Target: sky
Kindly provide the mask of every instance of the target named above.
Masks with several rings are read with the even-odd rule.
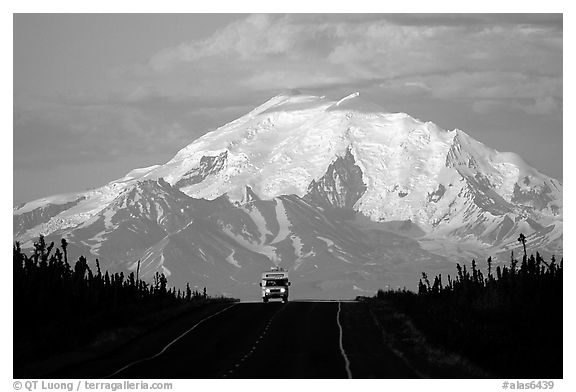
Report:
[[[287,89],[297,88],[338,99],[358,90],[363,97],[392,112],[405,112],[423,121],[432,121],[446,129],[461,129],[494,149],[516,152],[539,171],[562,180],[563,24],[562,14],[254,14],[15,14],[13,36],[13,89],[14,93],[13,164],[13,205],[50,195],[100,186],[127,173],[132,169],[166,162],[182,148],[203,134],[236,118]]]

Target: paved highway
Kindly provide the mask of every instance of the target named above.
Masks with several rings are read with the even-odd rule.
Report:
[[[169,379],[188,378],[413,378],[422,376],[407,361],[394,353],[387,345],[377,321],[372,317],[366,304],[354,302],[302,302],[286,303],[243,303],[220,305],[195,315],[172,326],[142,339],[106,358],[52,375],[57,377],[92,378],[165,378]]]

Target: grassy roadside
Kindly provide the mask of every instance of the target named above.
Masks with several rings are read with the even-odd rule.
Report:
[[[554,259],[548,264],[538,255],[529,257],[525,256],[520,263],[512,258],[510,267],[498,268],[493,276],[489,258],[487,276],[483,275],[474,262],[469,270],[458,265],[458,274],[454,280],[449,279],[448,285],[442,284],[442,276],[436,277],[432,285],[424,273],[418,293],[407,291],[380,291],[374,298],[362,298],[379,317],[390,317],[390,313],[396,313],[407,320],[421,333],[427,344],[445,349],[447,357],[451,353],[476,365],[494,377],[551,379],[563,377],[563,333],[562,262],[558,266]],[[442,360],[441,353],[437,360]]]
[[[363,298],[362,303],[367,306],[370,317],[381,333],[383,340],[389,349],[408,366],[421,378],[444,378],[448,379],[479,378],[492,378],[496,376],[464,356],[433,341],[416,326],[411,318],[403,312],[391,301],[379,299]]]
[[[123,309],[114,314],[104,314],[64,320],[56,320],[44,325],[39,324],[15,333],[14,342],[14,378],[36,378],[49,375],[62,369],[107,356],[126,345],[160,329],[188,317],[216,311],[238,300],[223,298],[213,298],[182,304],[173,304],[163,307],[161,303],[134,309]],[[65,341],[65,345],[60,344]]]
[[[82,256],[72,265],[67,262],[67,243],[63,238],[61,248],[54,248],[54,243],[47,244],[42,236],[34,245],[33,254],[26,254],[17,242],[13,248],[14,291],[13,334],[14,377],[38,377],[39,373],[58,366],[70,365],[102,355],[180,316],[202,311],[207,307],[230,303],[237,300],[229,298],[208,296],[205,287],[202,293],[187,286],[184,291],[168,287],[168,281],[164,274],[155,273],[154,282],[145,282],[138,277],[138,270],[125,276],[122,272],[110,274],[101,270],[97,259],[95,271]]]

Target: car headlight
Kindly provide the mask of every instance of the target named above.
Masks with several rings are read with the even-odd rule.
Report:
[[[270,289],[265,289],[265,292],[269,293],[270,291]]]
[[[282,289],[281,287],[280,292],[284,293],[286,291],[283,287]]]

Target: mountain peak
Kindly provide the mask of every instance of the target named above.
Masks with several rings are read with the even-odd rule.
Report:
[[[138,168],[134,169],[129,172],[123,177],[114,181],[115,183],[126,182],[140,178],[144,176],[155,169],[159,167],[161,165],[153,165],[148,167]]]
[[[353,112],[379,114],[384,114],[389,112],[386,109],[370,101],[368,101],[360,97],[360,92],[354,92],[337,101],[331,105],[325,110],[329,112],[332,111]]]
[[[499,152],[477,141],[461,130],[447,131],[430,122],[423,122],[403,113],[391,113],[361,98],[357,91],[338,100],[291,90],[272,98],[245,115],[193,141],[165,164],[133,170],[118,180],[89,191],[44,198],[14,209],[14,239],[30,246],[38,235],[66,236],[71,242],[97,256],[125,264],[141,258],[144,277],[168,268],[174,278],[222,289],[243,287],[251,291],[255,275],[272,264],[285,266],[315,287],[336,287],[358,275],[357,287],[389,280],[396,265],[401,276],[406,276],[406,268],[421,269],[422,263],[444,257],[454,260],[507,253],[516,246],[519,232],[525,233],[530,242],[559,255],[562,249],[562,184],[530,167],[516,154]],[[409,222],[415,230],[403,230],[399,222]],[[418,232],[417,239],[410,239],[406,232]]]
[[[355,92],[353,93],[348,95],[341,99],[334,105],[339,106],[344,102],[355,98],[356,98],[360,96],[360,94],[359,92]]]

